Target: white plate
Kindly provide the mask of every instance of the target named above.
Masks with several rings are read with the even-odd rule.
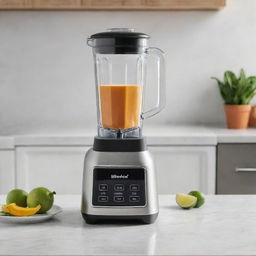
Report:
[[[53,217],[57,214],[61,212],[62,212],[62,208],[60,206],[54,205],[53,206],[47,213],[43,214],[36,214],[32,216],[19,217],[15,216],[0,216],[0,222],[17,223],[36,223],[45,221],[52,218]]]

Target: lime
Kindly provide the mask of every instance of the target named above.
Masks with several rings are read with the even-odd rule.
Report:
[[[197,198],[197,202],[195,206],[193,207],[197,208],[201,207],[205,202],[205,198],[202,192],[198,191],[192,191],[188,194],[191,195]]]
[[[184,194],[177,194],[176,197],[176,201],[179,206],[184,209],[189,209],[195,206],[197,201],[197,198],[193,196]]]
[[[27,207],[27,192],[21,189],[13,189],[7,194],[6,203],[8,205],[12,203],[14,203],[19,206],[22,207]]]
[[[34,189],[28,194],[27,201],[27,203],[28,207],[33,208],[40,204],[41,205],[41,209],[36,213],[46,213],[52,207],[54,200],[54,194],[57,194],[54,192],[49,191],[47,188],[41,187],[39,187]]]

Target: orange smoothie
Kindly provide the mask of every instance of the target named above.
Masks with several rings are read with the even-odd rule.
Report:
[[[127,129],[140,126],[140,117],[142,101],[142,87],[138,85],[100,85],[99,88],[100,105],[101,109],[101,119],[103,128],[118,129]]]

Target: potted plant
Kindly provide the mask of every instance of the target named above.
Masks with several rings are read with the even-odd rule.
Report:
[[[211,77],[216,80],[218,84],[220,92],[225,104],[225,108],[227,123],[228,128],[233,129],[243,129],[247,128],[250,114],[251,106],[249,104],[251,100],[254,96],[256,91],[256,77],[254,76],[246,77],[245,73],[243,69],[241,69],[239,77],[237,77],[234,73],[230,71],[226,71],[224,74],[224,80],[220,82],[219,78]]]

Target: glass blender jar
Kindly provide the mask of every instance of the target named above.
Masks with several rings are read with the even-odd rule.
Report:
[[[152,48],[148,46],[149,36],[143,33],[134,32],[132,29],[110,29],[109,31],[95,34],[90,37],[87,42],[93,49],[95,71],[97,103],[98,131],[98,137],[109,138],[135,138],[141,137],[143,119],[150,117],[158,113],[165,106],[165,80],[164,59],[162,51],[156,48]],[[144,106],[146,86],[147,82],[147,72],[155,72],[158,79],[157,90],[157,100],[156,104],[152,109],[146,110]],[[148,70],[147,63],[149,58],[154,58],[156,62],[156,70]]]
[[[81,213],[86,222],[90,224],[108,221],[139,221],[145,223],[153,223],[158,215],[158,202],[154,161],[147,149],[145,141],[142,135],[142,127],[143,119],[150,117],[158,113],[165,106],[165,80],[163,51],[148,46],[149,36],[143,33],[139,33],[129,29],[110,29],[112,30],[91,35],[87,42],[93,50],[95,70],[97,105],[98,127],[98,135],[94,139],[93,147],[87,151],[84,163],[84,169]],[[145,109],[145,93],[148,82],[147,76],[149,72],[157,77],[157,98],[155,106],[148,110]],[[156,70],[150,70],[149,60],[154,60]]]

